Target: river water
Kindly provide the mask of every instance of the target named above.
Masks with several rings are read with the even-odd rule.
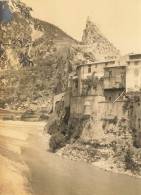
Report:
[[[77,162],[62,158],[56,155],[49,152],[48,149],[49,149],[48,144],[49,136],[43,134],[43,129],[45,124],[41,122],[24,122],[4,121],[0,121],[0,157],[1,155],[0,164],[1,177],[0,182],[0,195],[31,195],[29,194],[38,195],[141,195],[141,180],[125,175],[115,173],[107,172],[84,162]]]

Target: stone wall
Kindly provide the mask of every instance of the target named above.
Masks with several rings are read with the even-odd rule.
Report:
[[[134,102],[132,108],[130,108],[129,112],[130,126],[132,129],[134,133],[135,144],[140,147],[141,145],[141,106],[140,102]]]
[[[109,117],[114,118],[115,116],[120,119],[121,118],[127,118],[128,116],[128,112],[123,110],[124,101],[120,100],[122,101],[118,101],[114,103],[110,102],[99,102],[99,114],[101,117],[102,118],[107,118]]]
[[[85,111],[85,105],[88,101],[90,104],[90,115],[93,119],[94,118],[96,117],[98,113],[98,109],[99,105],[98,104],[99,102],[104,100],[105,98],[102,96],[73,96],[72,98],[71,96],[70,106],[71,104],[70,113],[71,118],[78,118],[83,117],[83,115]]]

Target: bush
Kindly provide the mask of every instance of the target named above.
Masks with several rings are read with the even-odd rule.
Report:
[[[48,120],[49,118],[50,117],[44,114],[43,114],[41,115],[40,116],[40,120]]]
[[[133,151],[130,149],[128,149],[126,154],[125,157],[125,162],[126,170],[131,170],[133,172],[138,172],[139,168],[138,170],[138,166],[136,162],[134,162],[133,157]]]
[[[21,116],[21,120],[23,121],[27,119],[28,118],[32,118],[34,116],[35,112],[36,111],[30,110],[28,110],[24,112]]]
[[[53,151],[51,152],[55,152],[56,150],[65,146],[65,136],[59,132],[56,133],[51,136],[49,145],[51,150]]]

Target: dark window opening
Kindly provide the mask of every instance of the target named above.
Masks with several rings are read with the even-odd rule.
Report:
[[[138,65],[138,61],[135,61],[134,64],[137,65]]]
[[[91,65],[89,65],[88,68],[88,73],[91,73]]]
[[[111,97],[109,97],[109,101],[111,101]]]
[[[130,65],[130,62],[128,62],[128,65]]]
[[[109,77],[112,77],[112,71],[109,71]]]
[[[138,120],[138,128],[140,128],[141,126],[140,121],[140,117]]]

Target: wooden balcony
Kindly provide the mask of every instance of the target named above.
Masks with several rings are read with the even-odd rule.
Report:
[[[104,80],[104,89],[111,89],[115,88],[116,89],[121,88],[125,88],[125,80],[123,78],[119,79],[118,79],[114,77],[105,77]]]

